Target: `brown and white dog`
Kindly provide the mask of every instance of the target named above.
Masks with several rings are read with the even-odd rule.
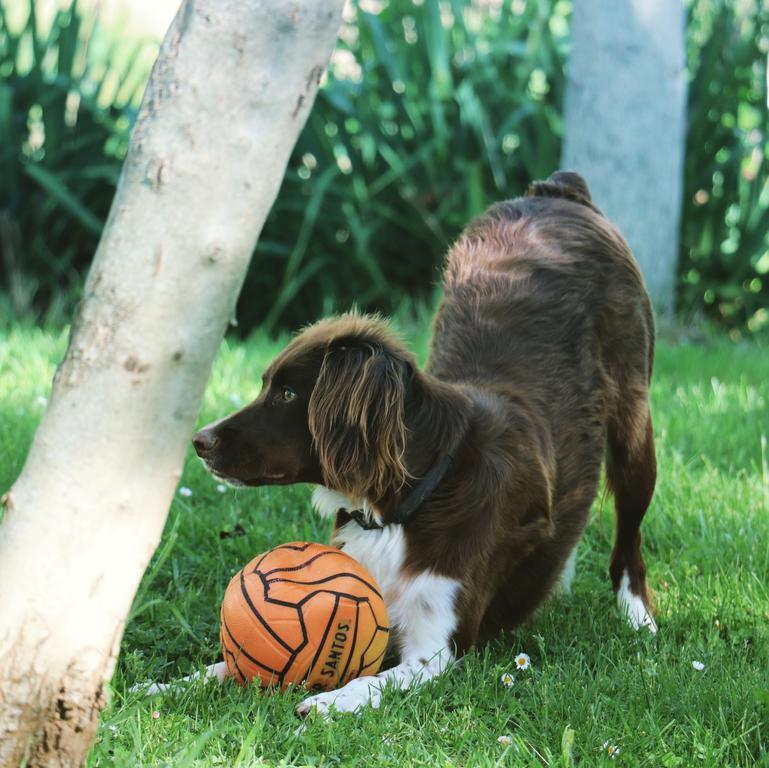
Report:
[[[657,629],[649,607],[639,527],[655,488],[656,467],[648,395],[654,348],[653,315],[639,269],[623,237],[592,203],[585,181],[576,173],[562,172],[532,186],[526,197],[496,205],[472,222],[449,251],[443,282],[444,297],[436,316],[429,360],[423,371],[380,318],[351,314],[324,320],[301,332],[265,371],[261,395],[244,409],[199,431],[192,440],[196,451],[215,476],[240,485],[315,483],[314,505],[322,515],[335,515],[333,542],[367,566],[382,587],[401,663],[373,677],[354,680],[341,689],[308,697],[297,711],[354,710],[366,703],[378,706],[383,684],[404,687],[442,672],[450,662],[496,632],[521,624],[545,599],[560,579],[568,583],[573,575],[574,551],[585,527],[604,458],[609,487],[615,496],[617,529],[609,570],[619,605],[635,628]],[[221,678],[221,665],[208,672]]]

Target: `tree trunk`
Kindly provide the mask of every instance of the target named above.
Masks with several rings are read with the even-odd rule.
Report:
[[[92,742],[132,599],[161,534],[214,355],[233,310],[255,241],[277,193],[292,148],[305,121],[335,41],[343,0],[185,0],[164,42],[144,99],[111,212],[89,274],[68,349],[54,379],[52,396],[20,477],[6,496],[0,542],[0,766],[80,765]]]
[[[683,161],[685,145],[685,13],[681,0],[576,0],[572,23],[572,45],[565,105],[565,139],[562,167],[577,170],[587,178],[595,201],[625,235],[642,269],[652,300],[659,311],[669,315],[673,308],[682,190]]]

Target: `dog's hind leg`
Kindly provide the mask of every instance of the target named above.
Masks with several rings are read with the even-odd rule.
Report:
[[[657,627],[651,612],[646,582],[646,567],[641,552],[641,540],[640,525],[652,498],[656,481],[656,462],[652,424],[645,387],[642,396],[626,402],[609,424],[606,463],[608,484],[615,496],[616,524],[615,543],[610,562],[610,574],[619,607],[634,628],[648,627],[651,632],[656,633]]]
[[[572,587],[576,572],[576,563],[577,549],[578,545],[574,545],[559,577],[555,590],[556,593],[565,596],[570,595],[572,591]]]

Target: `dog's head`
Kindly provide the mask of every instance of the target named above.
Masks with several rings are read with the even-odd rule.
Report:
[[[298,335],[264,372],[262,391],[256,400],[239,411],[198,431],[192,439],[196,452],[214,475],[235,484],[252,486],[304,482],[320,483],[354,498],[380,499],[388,490],[400,488],[408,477],[403,461],[406,439],[405,413],[408,390],[416,368],[412,355],[399,343],[382,320],[375,317],[351,314],[319,322]]]

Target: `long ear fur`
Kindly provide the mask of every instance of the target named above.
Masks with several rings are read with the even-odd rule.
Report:
[[[380,343],[354,339],[347,345],[342,342],[333,343],[324,358],[309,404],[309,425],[327,485],[354,498],[380,499],[389,490],[401,488],[409,476],[403,462],[406,438],[406,429],[404,420],[406,363],[386,351]]]

